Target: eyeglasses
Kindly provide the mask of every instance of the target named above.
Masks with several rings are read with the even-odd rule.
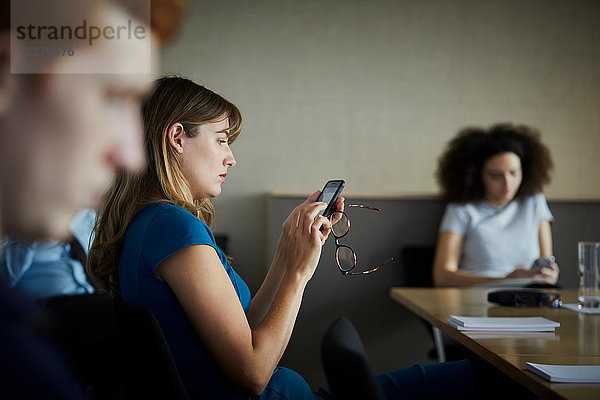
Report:
[[[332,222],[332,233],[335,239],[336,251],[335,256],[337,265],[340,271],[344,275],[365,275],[374,272],[384,265],[394,260],[390,258],[376,267],[364,271],[356,272],[351,271],[356,267],[357,259],[355,251],[349,246],[340,244],[339,240],[348,234],[350,230],[350,219],[345,212],[336,211],[331,214],[329,218]],[[375,208],[362,205],[346,205],[345,208],[354,207],[376,211],[382,211],[378,208]]]

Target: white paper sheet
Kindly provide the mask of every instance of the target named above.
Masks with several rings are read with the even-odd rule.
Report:
[[[557,365],[539,364],[527,362],[526,366],[528,370],[552,382],[573,382],[600,383],[600,365]]]
[[[592,308],[579,308],[577,304],[562,304],[561,308],[565,308],[569,310],[586,314],[600,314],[600,307]]]
[[[559,341],[561,337],[557,335],[555,331],[492,331],[486,330],[484,331],[463,331],[465,335],[475,340],[498,339],[529,339],[551,341]]]
[[[556,327],[560,327],[560,323],[552,321],[542,317],[477,317],[451,316],[448,320],[448,324],[459,330],[478,331],[554,331]]]

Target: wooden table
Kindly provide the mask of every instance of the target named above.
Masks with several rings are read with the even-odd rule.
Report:
[[[526,307],[522,308],[499,306],[487,302],[487,292],[494,289],[456,288],[413,288],[395,287],[390,289],[390,297],[477,354],[543,399],[579,399],[600,400],[600,383],[589,384],[551,383],[526,370],[526,362],[547,364],[600,365],[600,315],[583,314],[564,309],[555,309],[548,307]],[[450,315],[485,317],[510,317],[541,316],[562,324],[555,332],[521,332],[507,333],[473,332],[458,331],[445,323]],[[576,303],[576,290],[561,290],[561,297],[564,303]]]

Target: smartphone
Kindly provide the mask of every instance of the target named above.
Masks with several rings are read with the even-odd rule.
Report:
[[[322,191],[317,200],[318,202],[322,202],[327,203],[327,207],[323,210],[318,213],[318,215],[322,215],[328,218],[332,211],[336,201],[341,193],[345,185],[344,180],[329,180],[325,185]]]
[[[545,268],[550,268],[551,264],[555,262],[555,258],[556,257],[552,256],[549,258],[542,258],[542,257],[535,260],[531,268],[540,271]]]

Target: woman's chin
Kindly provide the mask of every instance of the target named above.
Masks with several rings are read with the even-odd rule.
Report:
[[[221,193],[220,187],[219,190],[215,190],[210,192],[207,192],[200,194],[195,195],[195,200],[200,200],[210,198],[214,198],[220,195]]]
[[[491,198],[486,198],[487,201],[492,204],[496,206],[504,206],[511,202],[514,198],[514,196],[497,196],[499,197]]]
[[[220,184],[217,189],[216,187],[211,197],[216,197],[220,195],[222,191],[222,188]]]

